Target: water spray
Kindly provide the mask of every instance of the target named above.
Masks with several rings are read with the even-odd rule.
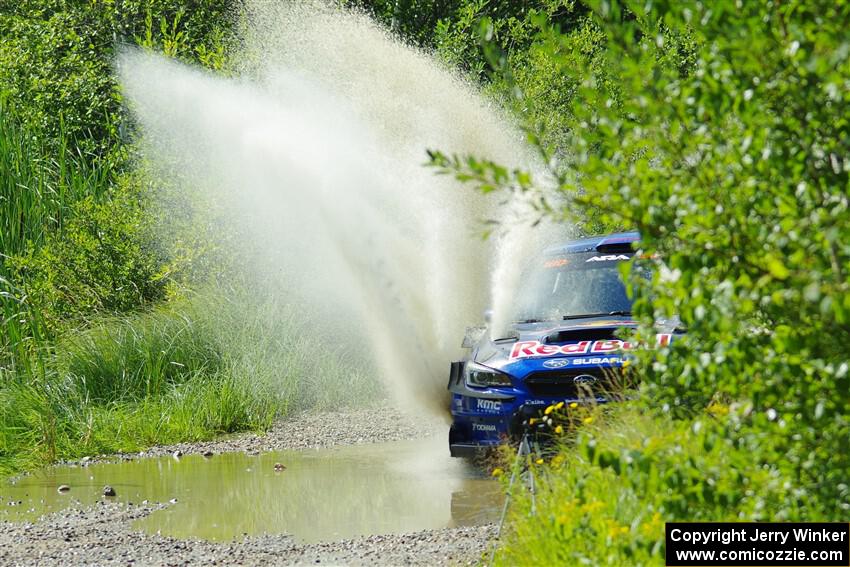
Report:
[[[458,359],[465,326],[480,322],[485,307],[494,306],[496,322],[511,296],[507,274],[520,256],[537,245],[532,230],[515,229],[505,241],[481,239],[482,219],[506,217],[510,212],[448,176],[438,176],[423,166],[428,148],[461,155],[472,154],[510,166],[536,169],[519,131],[470,86],[426,54],[403,44],[363,15],[318,4],[291,6],[257,0],[247,2],[239,52],[232,54],[238,70],[236,78],[223,78],[147,52],[125,51],[118,64],[123,90],[141,126],[143,151],[153,162],[183,169],[188,183],[225,207],[230,221],[242,229],[254,274],[293,299],[300,311],[323,327],[321,334],[353,351],[366,353],[394,394],[408,407],[445,413],[448,362]]]

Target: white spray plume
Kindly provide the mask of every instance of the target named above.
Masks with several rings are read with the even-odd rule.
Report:
[[[537,232],[528,228],[510,231],[505,245],[480,238],[482,219],[512,215],[470,188],[424,167],[428,147],[456,154],[472,154],[514,167],[535,168],[520,134],[494,107],[427,55],[400,43],[364,16],[319,5],[293,7],[259,0],[247,3],[240,51],[233,56],[239,63],[238,78],[221,78],[148,53],[129,51],[118,61],[122,86],[140,122],[149,159],[181,165],[190,181],[230,208],[234,219],[263,251],[256,270],[264,275],[279,273],[281,291],[297,297],[304,312],[332,325],[321,336],[367,352],[393,393],[409,406],[445,412],[448,363],[458,358],[465,326],[480,322],[484,308],[493,305],[497,322],[509,302],[519,260],[538,244]]]

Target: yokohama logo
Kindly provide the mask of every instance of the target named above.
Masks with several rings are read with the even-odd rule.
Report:
[[[525,341],[517,342],[513,347],[510,355],[510,359],[537,357],[545,357],[559,355],[577,355],[593,353],[607,353],[632,349],[635,345],[629,342],[615,339],[608,340],[586,341],[562,345],[550,345],[534,341]],[[655,345],[661,347],[669,345],[671,341],[671,334],[657,334]]]

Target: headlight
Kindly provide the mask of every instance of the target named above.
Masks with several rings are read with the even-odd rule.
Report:
[[[497,386],[511,386],[510,378],[504,374],[478,364],[469,361],[465,366],[465,381],[468,386],[483,388]]]

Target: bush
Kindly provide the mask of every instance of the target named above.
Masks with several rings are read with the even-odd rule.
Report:
[[[790,510],[807,501],[811,516],[838,518],[844,513],[850,490],[842,477],[850,458],[841,448],[850,431],[848,407],[836,394],[850,387],[846,352],[841,346],[850,309],[848,172],[841,157],[850,150],[850,123],[840,110],[850,99],[838,86],[850,79],[850,64],[837,55],[845,38],[841,20],[850,14],[847,7],[808,4],[791,9],[779,4],[728,4],[662,7],[629,21],[611,16],[600,21],[609,36],[609,64],[625,86],[620,109],[600,104],[589,75],[573,108],[577,126],[571,136],[575,152],[568,165],[580,172],[582,196],[576,198],[585,208],[600,207],[608,224],[627,224],[641,231],[643,253],[662,257],[665,266],[648,286],[636,280],[637,310],[647,330],[657,318],[679,317],[688,329],[688,337],[666,353],[644,357],[647,397],[683,416],[713,403],[730,404],[729,436],[747,447],[767,438],[773,451],[758,451],[755,456],[795,486],[795,498],[784,501]],[[684,75],[666,61],[661,21],[666,28],[691,32],[700,44],[693,73]],[[564,190],[575,191],[577,183],[562,176]]]
[[[38,308],[49,331],[55,332],[69,325],[83,325],[94,313],[115,314],[131,310],[163,298],[165,282],[160,273],[165,260],[156,245],[139,187],[124,179],[124,183],[112,192],[111,198],[99,204],[92,196],[83,198],[71,207],[71,217],[62,230],[50,233],[41,247],[33,247],[26,255],[11,258],[12,279],[20,284],[32,304]]]
[[[850,239],[849,184],[850,123],[843,111],[850,99],[845,85],[850,78],[844,27],[850,8],[829,3],[702,3],[597,3],[592,25],[605,39],[598,58],[573,57],[558,46],[578,45],[582,40],[543,24],[536,54],[552,68],[568,68],[573,79],[563,94],[568,111],[558,118],[561,153],[541,136],[535,138],[568,207],[555,207],[551,194],[535,188],[528,174],[471,158],[433,153],[432,163],[478,183],[482,189],[536,193],[541,213],[568,219],[594,231],[625,227],[641,231],[639,262],[653,265],[653,281],[630,278],[641,336],[649,337],[657,320],[678,318],[689,332],[669,349],[640,354],[643,404],[671,422],[673,435],[654,438],[659,450],[632,454],[622,445],[604,462],[587,456],[576,472],[611,488],[604,507],[594,513],[580,511],[565,529],[572,535],[581,522],[617,521],[629,537],[609,552],[596,533],[597,551],[587,550],[588,563],[659,563],[662,548],[636,550],[640,508],[659,512],[661,519],[839,520],[847,514],[850,485],[845,481],[850,459],[843,447],[850,433],[850,417],[843,395],[850,385],[845,340],[850,303]],[[521,539],[537,529],[540,539],[561,537],[549,514],[529,519],[517,515],[516,537],[506,552],[517,558],[535,551]],[[549,482],[561,497],[590,498],[592,487],[572,490],[566,484],[582,480],[567,471],[554,473]],[[746,492],[731,488],[732,481],[749,479]],[[614,435],[630,426],[621,425],[605,433]],[[673,489],[651,481],[665,477]],[[703,411],[715,416],[708,428]]]
[[[128,172],[127,126],[113,72],[113,53],[120,43],[134,43],[217,69],[224,69],[232,15],[229,0],[202,4],[170,0],[70,3],[63,0],[0,2],[0,187],[0,313],[0,364],[12,369],[29,366],[28,353],[61,330],[84,324],[99,315],[126,312],[163,298],[170,282],[166,277],[175,266],[165,263],[171,250],[160,250],[151,236],[152,214],[145,208],[142,174]],[[182,253],[178,261],[187,264],[186,256],[198,255]]]
[[[63,0],[8,0],[0,2],[0,35],[5,39],[0,44],[0,90],[12,111],[46,143],[55,144],[63,130],[85,156],[104,156],[119,149],[123,141],[121,123],[125,119],[121,107],[121,96],[112,72],[114,50],[121,43],[140,43],[161,49],[176,57],[198,60],[213,67],[219,66],[226,39],[222,30],[229,30],[232,17],[230,0],[197,3],[178,0],[123,0],[119,5],[112,2],[67,2]]]

